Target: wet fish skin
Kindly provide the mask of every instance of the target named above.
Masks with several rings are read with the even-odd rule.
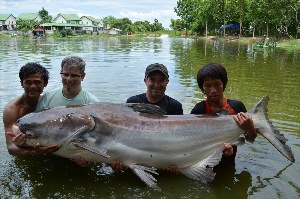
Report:
[[[58,107],[29,114],[18,120],[17,124],[20,130],[27,135],[27,144],[34,147],[37,142],[44,145],[59,144],[63,146],[53,154],[68,158],[80,156],[90,161],[97,162],[111,163],[116,160],[120,160],[125,165],[132,169],[134,173],[150,187],[157,188],[156,180],[151,174],[158,174],[155,169],[162,169],[175,164],[182,174],[194,179],[206,182],[212,181],[215,175],[211,169],[221,160],[223,143],[232,143],[238,140],[244,132],[239,128],[231,115],[181,115],[175,116],[163,115],[158,106],[139,104],[96,103],[88,105],[65,107]],[[291,161],[295,161],[290,147],[285,144],[287,140],[283,136],[269,121],[267,114],[268,97],[263,97],[248,113],[252,118],[258,133],[265,137],[283,155]]]

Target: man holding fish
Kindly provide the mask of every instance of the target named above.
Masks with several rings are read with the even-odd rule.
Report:
[[[44,146],[37,144],[34,148],[28,147],[24,147],[25,141],[25,134],[20,133],[16,136],[13,132],[13,126],[18,119],[27,114],[34,111],[38,102],[40,95],[43,91],[44,87],[48,85],[49,73],[46,68],[39,64],[34,62],[30,62],[21,67],[19,73],[20,83],[24,90],[24,93],[11,101],[5,106],[3,113],[3,120],[5,132],[6,141],[8,152],[12,155],[25,157],[39,155],[56,151],[59,147],[58,145]]]
[[[237,101],[227,100],[223,95],[227,82],[227,74],[225,69],[222,65],[216,64],[209,64],[198,71],[197,80],[200,88],[207,96],[206,105],[208,105],[205,109],[203,103],[203,102],[198,103],[191,112],[193,114],[204,114],[217,112],[224,108],[229,110],[229,114],[234,114],[238,113],[234,118],[241,129],[249,133],[247,138],[251,141],[254,141],[256,134],[253,123],[250,117],[245,114],[246,110],[242,102]],[[48,108],[63,105],[68,105],[85,104],[97,102],[97,98],[86,91],[82,95],[81,82],[85,76],[84,69],[85,64],[82,59],[76,56],[71,56],[65,58],[62,62],[61,69],[61,73],[63,86],[62,90],[60,89],[46,93],[38,104],[37,109]],[[236,152],[236,146],[228,143],[224,145],[223,160],[229,159],[234,160]],[[162,68],[161,64],[153,64],[147,67],[145,75],[145,83],[150,74],[156,71],[159,75],[161,72],[163,77],[167,75],[167,70],[160,71],[160,68]],[[171,98],[174,102],[173,104],[177,106],[178,105],[180,111],[176,114],[182,114],[182,107],[179,102]],[[220,70],[219,74],[213,73],[214,72],[202,74],[205,68],[211,68],[208,70],[215,71]],[[16,136],[21,138],[19,139],[15,138],[15,140],[20,140],[20,146],[25,139],[25,134],[21,134]],[[168,107],[164,105],[159,104],[164,110],[169,110],[168,115],[172,111],[172,107]],[[87,162],[83,159],[75,161],[81,165],[87,165]],[[51,146],[49,149],[50,152],[58,149],[58,146]],[[230,102],[238,103],[239,104],[230,106]],[[149,86],[147,86],[148,89],[145,95],[149,94]],[[133,97],[126,102],[133,102]],[[165,88],[161,94],[164,97]],[[170,101],[170,99],[166,101]],[[238,107],[238,109],[234,108]]]
[[[240,101],[228,99],[224,96],[224,92],[228,81],[227,72],[223,65],[216,63],[210,63],[200,68],[197,75],[197,79],[198,85],[200,89],[207,97],[205,101],[200,102],[195,105],[190,114],[212,114],[217,113],[224,110],[228,111],[228,115],[235,115],[234,118],[239,127],[246,132],[245,136],[248,141],[253,142],[257,136],[255,128],[251,117],[244,113],[247,112],[244,104]],[[230,143],[225,143],[223,153],[221,164],[226,164],[234,161],[235,156],[237,151],[237,146]]]

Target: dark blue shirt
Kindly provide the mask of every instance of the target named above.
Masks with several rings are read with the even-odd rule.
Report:
[[[168,115],[182,115],[183,113],[182,104],[176,100],[166,95],[158,102],[156,103],[151,103],[147,100],[146,93],[145,93],[134,96],[133,96],[127,99],[126,103],[141,103],[152,104],[156,105],[160,107],[166,111]]]

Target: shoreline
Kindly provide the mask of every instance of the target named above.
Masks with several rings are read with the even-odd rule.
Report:
[[[175,35],[174,31],[160,31],[162,32],[146,33],[141,34],[121,35],[110,35],[106,34],[92,35],[79,35],[68,37],[65,38],[87,37],[85,38],[94,37],[128,37],[132,38],[137,37],[160,37],[163,35],[167,35],[167,37],[174,38],[191,38],[195,39],[212,40],[222,40],[228,42],[238,42],[252,44],[259,41],[261,41],[265,38],[263,36],[255,37],[249,37],[241,36],[243,37],[233,36],[208,36],[188,35],[180,34],[182,35]],[[293,49],[300,50],[300,39],[282,39],[278,41],[276,41],[276,48]],[[29,35],[13,35],[6,33],[1,33],[0,31],[0,38],[26,37],[30,38],[33,36]],[[55,37],[57,36],[51,35],[46,36],[49,37]],[[275,40],[273,36],[269,38]]]

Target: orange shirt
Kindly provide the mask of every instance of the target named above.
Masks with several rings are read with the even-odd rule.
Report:
[[[229,111],[229,115],[235,115],[236,113],[232,107],[227,103],[227,98],[224,97],[223,99],[224,103],[223,104],[222,109],[227,109]],[[205,113],[208,114],[212,114],[216,112],[213,112],[209,103],[207,99],[205,101],[206,108]]]

